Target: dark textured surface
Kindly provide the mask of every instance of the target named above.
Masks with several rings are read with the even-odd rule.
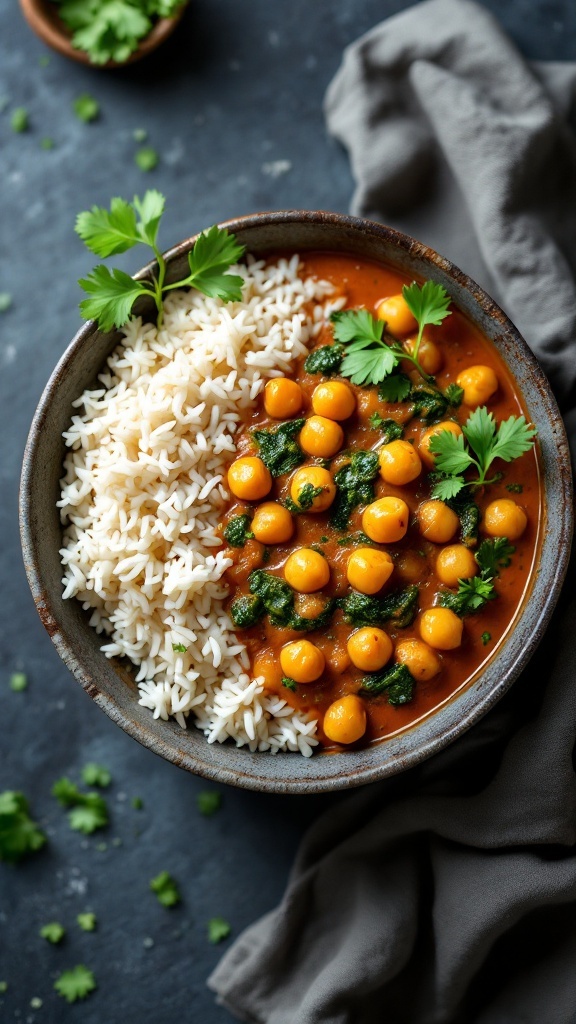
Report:
[[[102,1024],[181,1020],[214,1024],[232,1021],[228,1013],[216,1006],[203,981],[220,954],[205,941],[205,920],[216,913],[229,918],[235,933],[278,899],[300,834],[329,798],[275,798],[226,789],[222,811],[210,821],[199,817],[194,798],[206,785],[155,757],[123,734],[85,696],[59,660],[35,613],[20,560],[15,495],[24,441],[36,402],[53,366],[78,326],[76,279],[93,265],[71,230],[77,210],[155,185],[167,194],[168,208],[161,240],[167,246],[216,220],[256,210],[293,207],[346,210],[352,187],[346,156],[325,135],[320,102],[345,45],[384,17],[408,5],[388,0],[277,1],[194,0],[176,37],[150,61],[113,75],[75,66],[54,55],[45,68],[38,61],[47,52],[25,25],[13,0],[0,0],[0,93],[10,104],[0,116],[0,167],[2,195],[0,292],[12,292],[14,306],[0,317],[2,477],[2,612],[0,710],[2,715],[0,789],[22,788],[50,836],[50,847],[16,870],[0,865],[0,978],[10,986],[0,1006],[5,1019]],[[494,0],[489,4],[529,58],[573,59],[576,15],[572,0]],[[105,852],[96,849],[102,835],[86,839],[71,831],[49,792],[53,780],[66,772],[75,778],[87,760],[103,761],[115,774],[109,797],[113,817]],[[69,1007],[51,991],[55,973],[82,961],[95,971],[100,988],[85,1004]],[[179,879],[185,901],[180,909],[165,911],[148,890],[148,879],[165,868]],[[158,170],[144,176],[133,163],[135,128],[148,129],[149,143],[163,152]],[[71,113],[71,100],[87,90],[102,103],[101,120],[83,126]],[[55,918],[70,928],[63,946],[51,947],[36,935],[40,925]],[[31,131],[21,136],[10,133],[9,110],[22,104],[30,110]],[[100,930],[84,935],[74,923],[77,912],[95,910]],[[23,694],[11,693],[7,680],[13,669],[25,669],[31,683]],[[137,812],[129,805],[132,795],[143,795],[146,808]],[[117,261],[131,270],[143,261],[131,254]],[[45,135],[54,139],[55,149],[44,152],[39,144]],[[44,1000],[41,1009],[30,1009],[32,996]]]

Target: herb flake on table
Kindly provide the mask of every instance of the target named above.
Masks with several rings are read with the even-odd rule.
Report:
[[[46,842],[46,836],[30,816],[27,798],[21,792],[11,791],[4,791],[0,796],[0,860],[10,863],[16,863],[29,854],[37,851],[43,847]]]
[[[150,881],[150,888],[155,893],[158,900],[164,907],[170,908],[175,906],[181,902],[181,896],[176,882],[167,871],[162,871]]]
[[[207,933],[208,941],[212,944],[217,944],[229,937],[232,931],[231,926],[226,920],[221,917],[214,917],[209,920],[207,924]]]
[[[72,1003],[85,998],[96,989],[97,985],[93,972],[88,969],[83,965],[79,965],[61,973],[54,984],[54,988],[58,994],[64,998],[67,1002]]]
[[[10,120],[10,125],[13,132],[18,133],[22,133],[27,132],[30,126],[29,121],[29,115],[27,109],[23,107],[18,107],[13,110]]]
[[[201,814],[206,817],[211,817],[221,808],[222,798],[220,791],[216,790],[208,790],[198,793],[196,800],[198,809]]]
[[[0,292],[0,313],[5,312],[11,307],[12,303],[12,297],[10,293],[6,292]]]
[[[87,93],[82,93],[73,100],[72,107],[77,118],[84,123],[89,123],[95,121],[100,116],[100,106],[98,102],[94,97]]]
[[[52,944],[57,944],[62,941],[66,933],[64,927],[58,922],[50,922],[43,926],[42,926],[39,932],[40,937]]]
[[[199,235],[193,248],[188,254],[189,274],[178,282],[166,284],[167,265],[158,247],[158,232],[165,205],[165,198],[159,191],[148,189],[142,198],[135,196],[132,204],[119,197],[112,199],[109,210],[96,206],[77,215],[75,230],[90,250],[102,259],[123,253],[140,244],[150,247],[157,262],[157,267],[150,280],[137,281],[121,270],[99,265],[79,283],[89,297],[79,304],[84,319],[96,319],[101,330],[106,331],[121,327],[129,320],[135,300],[144,296],[150,297],[156,305],[158,326],[162,326],[164,294],[176,288],[194,287],[206,295],[227,301],[239,301],[242,296],[243,277],[226,272],[243,256],[244,248],[229,231],[214,226]]]
[[[105,788],[109,786],[112,780],[111,774],[109,770],[100,764],[93,762],[89,762],[82,768],[81,773],[82,780],[86,785],[95,786],[101,788]]]
[[[79,926],[83,931],[91,932],[96,930],[97,923],[97,919],[95,914],[91,912],[85,912],[77,915],[76,919]]]
[[[11,674],[9,682],[10,689],[14,692],[21,692],[27,689],[28,683],[27,675],[23,672],[15,672]]]
[[[149,172],[155,169],[159,162],[159,156],[157,151],[151,146],[143,146],[136,151],[134,158],[136,165],[144,172]]]
[[[108,815],[107,806],[102,796],[96,793],[83,793],[67,778],[63,777],[52,786],[52,794],[65,808],[70,808],[68,816],[69,823],[72,830],[79,831],[87,835],[108,825]]]

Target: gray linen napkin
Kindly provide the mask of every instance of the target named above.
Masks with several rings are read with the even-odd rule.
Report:
[[[572,758],[576,736],[576,610],[573,567],[547,636],[526,671],[496,708],[460,740],[416,769],[338,800],[313,826],[301,846],[281,905],[243,933],[208,980],[220,999],[240,1020],[262,1024],[462,1024],[574,1024],[576,1016],[576,776]],[[576,66],[527,65],[486,10],[467,0],[429,0],[379,26],[348,49],[325,100],[328,129],[348,147],[357,184],[352,211],[387,221],[438,249],[487,287],[515,320],[550,376],[570,423],[576,402],[576,141],[567,123],[576,93]]]

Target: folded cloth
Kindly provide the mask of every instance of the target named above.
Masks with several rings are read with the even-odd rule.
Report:
[[[281,905],[243,933],[208,980],[222,1003],[241,1020],[259,1024],[536,1024],[574,1024],[576,1017],[576,778],[572,760],[576,735],[576,608],[573,566],[546,637],[526,671],[496,708],[457,742],[417,768],[338,800],[314,825],[302,844]],[[567,121],[576,95],[576,66],[527,65],[486,10],[467,0],[429,0],[382,24],[349,48],[325,99],[328,128],[349,150],[357,184],[352,211],[392,222],[445,254],[495,294],[536,352],[562,401],[568,423],[576,421],[576,202],[576,141]]]

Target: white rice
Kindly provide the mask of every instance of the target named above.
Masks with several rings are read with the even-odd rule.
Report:
[[[139,703],[150,709],[156,719],[173,717],[184,729],[189,715],[211,743],[230,739],[252,750],[291,750],[310,756],[316,743],[317,720],[294,710],[281,698],[264,690],[262,679],[250,677],[248,655],[224,609],[228,590],[221,577],[231,562],[214,532],[228,499],[224,476],[235,451],[234,434],[243,411],[253,405],[267,378],[288,372],[292,361],[301,356],[331,310],[343,302],[330,300],[331,285],[299,276],[299,258],[295,256],[268,265],[252,260],[233,269],[244,277],[243,301],[225,304],[192,291],[173,291],[166,300],[163,328],[134,319],[124,329],[125,340],[111,353],[97,389],[85,392],[74,404],[78,411],[64,437],[69,448],[59,505],[65,530],[62,553],[64,598],[76,597],[91,614],[90,624],[108,639],[101,649],[109,657],[128,657],[138,668]],[[185,653],[174,652],[173,645],[185,645]]]

